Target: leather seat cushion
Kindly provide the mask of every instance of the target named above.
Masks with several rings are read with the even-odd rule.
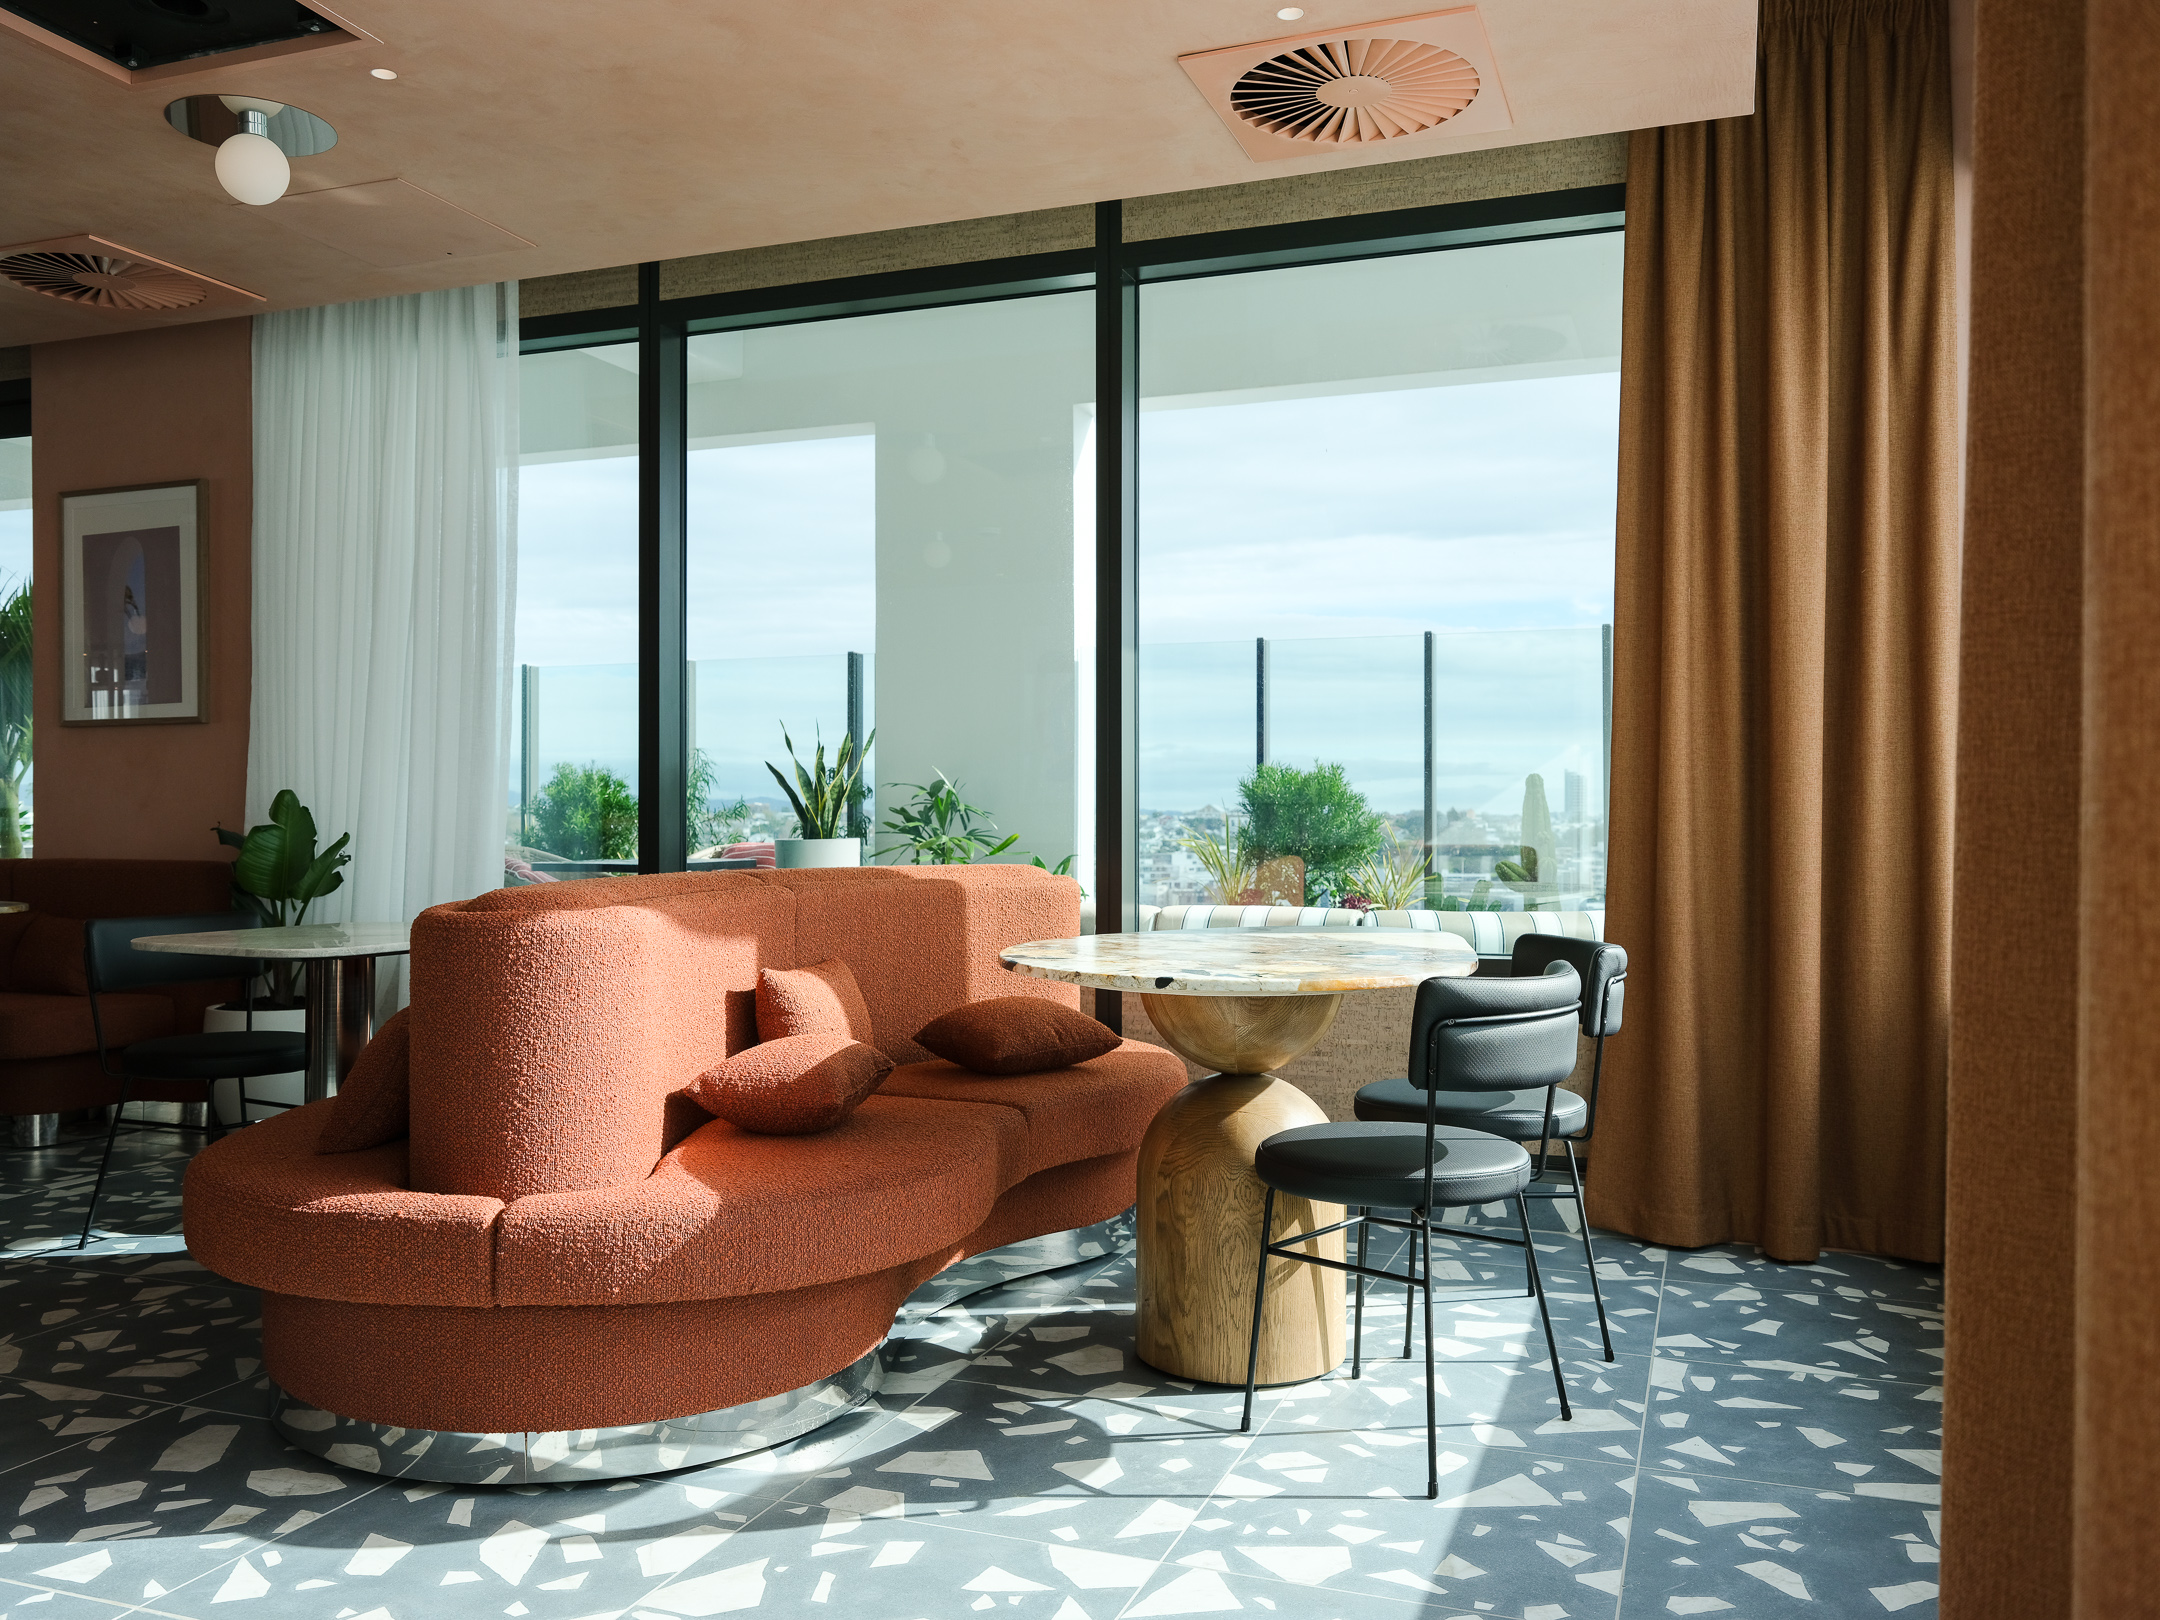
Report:
[[[681,1143],[639,1184],[527,1196],[505,1207],[497,1238],[496,1300],[510,1306],[660,1303],[799,1289],[884,1270],[959,1243],[986,1220],[999,1196],[1026,1176],[1027,1126],[1018,1109],[888,1096],[880,1092],[831,1130],[804,1136],[754,1135],[718,1119]]]
[[[1332,1122],[1296,1128],[1268,1137],[1257,1150],[1255,1171],[1262,1181],[1280,1191],[1322,1202],[1393,1209],[1415,1208],[1425,1203],[1425,1127],[1392,1122]],[[1438,1208],[1480,1204],[1515,1197],[1530,1180],[1530,1159],[1521,1145],[1478,1131],[1444,1128],[1435,1133],[1431,1207]]]
[[[1537,1140],[1544,1132],[1547,1091],[1542,1087],[1525,1090],[1436,1091],[1436,1120],[1442,1125],[1485,1131],[1517,1141]],[[1354,1103],[1355,1117],[1362,1121],[1404,1121],[1422,1125],[1426,1117],[1426,1094],[1402,1078],[1372,1083],[1358,1090]],[[1582,1096],[1560,1087],[1553,1092],[1553,1133],[1556,1138],[1577,1132],[1588,1122],[1588,1103]]]
[[[1161,1048],[1128,1040],[1111,1052],[1077,1065],[1024,1076],[987,1076],[940,1059],[908,1064],[895,1070],[880,1089],[881,1097],[911,1097],[1000,1106],[1018,1112],[1026,1125],[1026,1173],[1137,1148],[1157,1111],[1188,1082],[1184,1062]]]
[[[54,994],[0,993],[0,1061],[53,1057],[96,1051],[97,1043],[88,996]],[[173,1005],[167,997],[148,994],[113,994],[99,998],[109,1050],[172,1033]]]
[[[163,1037],[134,1042],[114,1059],[114,1066],[130,1074],[170,1079],[216,1080],[221,1078],[281,1074],[304,1068],[306,1061],[305,1037],[297,1031],[243,1030]],[[119,998],[101,996],[101,1006]]]
[[[183,1185],[183,1221],[192,1256],[223,1277],[265,1290],[354,1303],[486,1306],[493,1303],[494,1223],[503,1206],[493,1198],[410,1191],[404,1140],[346,1154],[321,1155],[315,1150],[330,1104],[320,1101],[233,1132],[203,1149],[191,1160]]]

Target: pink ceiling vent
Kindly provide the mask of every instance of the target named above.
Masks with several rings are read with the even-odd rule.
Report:
[[[84,235],[0,248],[0,277],[19,288],[83,307],[118,314],[163,313],[204,306],[249,306],[264,302],[259,296],[94,236]]]
[[[1413,140],[1440,150],[1439,138],[1506,130],[1512,124],[1481,17],[1474,6],[1347,28],[1334,29],[1181,57],[1179,62],[1246,152],[1258,162]]]

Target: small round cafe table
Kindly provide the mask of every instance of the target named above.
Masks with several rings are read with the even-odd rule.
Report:
[[[277,927],[140,937],[131,942],[137,950],[306,962],[305,1033],[307,1054],[303,1095],[308,1103],[335,1095],[343,1077],[374,1032],[374,967],[377,956],[409,954],[410,925],[399,923],[352,923]]]
[[[1140,1359],[1174,1377],[1239,1386],[1245,1382],[1264,1188],[1251,1170],[1259,1143],[1279,1131],[1326,1120],[1308,1095],[1274,1072],[1314,1047],[1331,1027],[1345,992],[1410,987],[1431,977],[1472,975],[1478,960],[1469,944],[1448,933],[1368,930],[1222,929],[1097,935],[1016,945],[1001,952],[1006,966],[1023,975],[1138,995],[1166,1045],[1193,1064],[1219,1071],[1185,1087],[1161,1109],[1147,1132],[1138,1159],[1136,1329]],[[1331,1371],[1345,1356],[1343,1273],[1282,1258],[1270,1270],[1257,1376],[1262,1385],[1303,1381]],[[1342,1207],[1277,1196],[1274,1241],[1343,1220]],[[1339,1232],[1318,1241],[1317,1254],[1340,1261],[1344,1242]]]

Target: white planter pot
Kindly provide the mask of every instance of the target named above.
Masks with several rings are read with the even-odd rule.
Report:
[[[776,867],[785,869],[855,867],[861,865],[861,840],[857,838],[834,838],[830,839],[779,839],[775,841]]]
[[[266,1101],[299,1104],[304,1101],[304,1071],[248,1078],[247,1091],[252,1102]],[[253,1028],[305,1033],[305,1009],[255,1011]],[[205,1011],[204,1028],[205,1033],[240,1031],[249,1027],[243,1007],[216,1006]],[[238,1081],[227,1079],[216,1082],[214,1096],[218,1119],[227,1124],[240,1123]],[[273,1116],[282,1109],[251,1107],[248,1124]]]

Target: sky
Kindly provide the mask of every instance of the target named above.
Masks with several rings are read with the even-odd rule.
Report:
[[[1527,771],[1544,771],[1556,806],[1565,770],[1602,773],[1602,628],[1610,619],[1618,372],[1144,410],[1141,434],[1142,805],[1189,809],[1225,799],[1254,756],[1254,637],[1276,639],[1271,758],[1341,760],[1384,810],[1414,809],[1422,794],[1422,632],[1439,633],[1438,793],[1441,803],[1513,811]],[[779,752],[779,727],[838,735],[844,703],[844,652],[875,652],[875,438],[850,434],[693,451],[689,476],[690,657],[699,662],[700,743],[720,758],[725,792],[770,793],[760,762]],[[544,686],[542,759],[598,760],[635,776],[636,462],[617,457],[526,466],[521,483],[518,660],[550,667]],[[769,739],[735,724],[755,710]]]

